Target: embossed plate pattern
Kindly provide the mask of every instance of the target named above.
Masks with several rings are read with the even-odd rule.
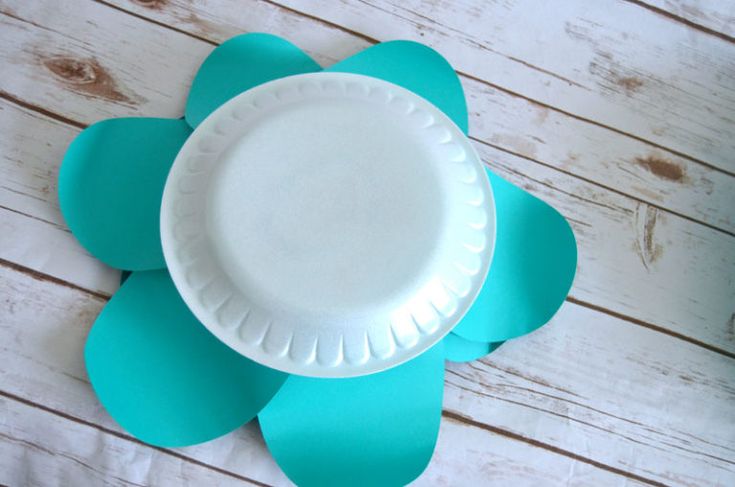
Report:
[[[173,279],[185,302],[212,334],[242,354],[264,365],[296,374],[323,377],[347,377],[372,373],[400,364],[429,348],[449,332],[473,303],[486,276],[494,247],[495,213],[490,184],[473,147],[457,127],[433,105],[413,93],[386,81],[359,75],[327,72],[294,76],[264,84],[230,100],[201,123],[178,154],[166,183],[161,212],[161,229],[164,254]]]

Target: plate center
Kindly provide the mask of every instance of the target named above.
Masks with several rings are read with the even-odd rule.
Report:
[[[434,154],[421,130],[400,122],[389,108],[354,99],[316,99],[286,105],[255,118],[217,162],[208,190],[206,222],[218,258],[236,285],[249,295],[257,295],[280,308],[299,313],[332,315],[393,306],[414,292],[417,281],[432,274],[431,264],[445,224],[440,176],[432,171]]]

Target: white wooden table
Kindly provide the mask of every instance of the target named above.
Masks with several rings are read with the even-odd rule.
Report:
[[[95,400],[85,373],[81,351],[91,323],[117,285],[119,275],[84,252],[66,228],[58,210],[56,184],[58,165],[68,143],[84,126],[100,119],[124,116],[180,117],[191,78],[212,47],[238,32],[264,31],[288,37],[325,66],[381,40],[409,38],[435,46],[460,71],[470,106],[472,139],[484,160],[497,173],[551,203],[571,221],[579,242],[579,269],[571,295],[549,327],[507,344],[484,361],[448,367],[442,427],[436,453],[418,485],[735,485],[735,3],[731,0],[630,0],[535,2],[528,0],[481,1],[273,0],[231,2],[171,0],[0,0],[0,483],[14,485],[289,484],[266,451],[255,424],[202,446],[172,450],[148,447],[121,430]]]

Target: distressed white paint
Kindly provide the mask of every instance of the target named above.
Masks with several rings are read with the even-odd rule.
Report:
[[[95,428],[69,420],[51,413],[5,397],[0,397],[0,411],[3,419],[0,423],[0,483],[10,486],[72,485],[76,487],[161,485],[170,486],[190,485],[195,486],[240,486],[257,484],[229,476],[134,442],[105,433]]]
[[[85,373],[82,349],[91,323],[105,302],[101,298],[48,281],[39,281],[19,272],[0,266],[0,302],[5,303],[6,311],[0,333],[0,343],[13,344],[0,354],[0,367],[3,391],[103,429],[126,435],[105,412],[94,395]],[[421,479],[424,485],[436,485],[443,480],[449,486],[486,477],[499,480],[514,478],[522,484],[533,485],[547,476],[560,481],[566,480],[571,468],[581,473],[568,479],[572,485],[584,485],[589,482],[605,485],[620,485],[628,479],[514,439],[454,421],[445,422],[434,458],[435,463]],[[268,484],[281,485],[287,482],[266,450],[257,427],[251,424],[229,435],[205,444],[175,450],[186,457]],[[100,455],[86,460],[93,465],[98,461],[112,463],[116,469],[125,469],[124,456],[118,461],[115,456]],[[33,428],[27,433],[33,436],[32,443],[43,445],[46,440],[44,428]],[[446,394],[446,403],[454,402],[457,391],[451,386],[451,375]],[[104,442],[113,441],[106,434],[86,432]],[[139,451],[141,446],[125,444],[128,450]],[[473,441],[461,441],[467,434]],[[482,388],[482,382],[478,381],[475,387]],[[69,428],[79,428],[70,422]]]
[[[170,30],[166,42],[162,42],[159,27],[102,6],[76,0],[72,9],[51,16],[42,3],[24,3],[15,7],[15,13],[53,31],[24,31],[22,21],[0,18],[0,22],[8,22],[0,36],[12,41],[0,45],[0,56],[23,72],[24,83],[12,78],[0,81],[1,89],[20,98],[82,122],[90,123],[106,117],[134,114],[149,116],[179,116],[188,84],[201,60],[213,47],[204,42]],[[661,148],[581,120],[463,76],[470,111],[472,136],[501,148],[575,174],[647,202],[731,232],[735,231],[735,178]],[[161,9],[151,9],[121,0],[119,6],[216,42],[246,31],[267,31],[285,36],[306,50],[325,66],[371,45],[364,39],[266,3],[257,2],[249,10],[229,2],[172,3]],[[94,58],[115,82],[114,89],[90,90],[97,94],[91,99],[72,82],[62,82],[68,93],[62,99],[54,95],[62,80],[43,63],[60,57],[88,61]],[[79,36],[105,41],[92,44],[77,41]],[[131,44],[126,33],[135,31],[140,42]],[[83,18],[96,18],[93,24],[85,23]],[[148,74],[154,71],[160,75],[151,79]],[[117,100],[120,95],[128,96],[130,100]],[[85,12],[81,16],[71,12]]]
[[[575,224],[580,246],[580,268],[573,295],[586,301],[644,321],[651,322],[717,347],[735,351],[735,336],[729,331],[735,298],[735,283],[729,277],[735,270],[735,249],[728,235],[645,205],[615,192],[485,145],[478,145],[485,160],[514,182],[531,190],[562,211]],[[75,41],[71,34],[85,33],[92,38],[109,34],[116,24],[122,24],[138,33],[139,44],[130,45],[129,52],[103,72],[118,83],[117,90],[154,96],[156,91],[165,91],[170,77],[192,75],[181,72],[179,64],[168,64],[172,52],[176,52],[182,66],[189,67],[211,46],[190,37],[172,33],[170,43],[154,48],[160,28],[150,23],[132,18],[137,23],[129,24],[128,15],[96,4],[83,4],[78,7],[100,17],[99,23],[88,25],[74,15],[50,17],[38,12],[28,12],[34,22],[49,21],[56,32],[69,32],[69,38],[55,34],[46,40],[56,46]],[[102,85],[98,96],[68,96],[77,100],[77,111],[85,110],[84,121],[108,117],[110,106],[109,86]],[[27,75],[33,80],[40,80],[37,89],[28,101],[62,111],[68,102],[55,103],[48,81],[55,87],[61,84],[36,62],[35,68],[42,71]],[[724,178],[714,205],[695,191],[707,191],[708,186],[694,185],[687,197],[717,209],[723,215],[732,215],[734,207],[728,204],[735,192],[727,189],[735,178],[718,173]],[[156,84],[150,80],[139,80],[130,74],[140,69],[142,59],[150,69],[168,73]],[[52,178],[66,145],[52,147],[42,159]],[[94,47],[84,44],[73,48],[80,50],[73,58],[83,58],[93,53],[96,59],[107,55],[104,46]],[[605,158],[605,147],[618,147],[617,134],[610,133],[614,138],[607,142],[603,136],[589,145],[600,151],[597,161]],[[483,118],[473,118],[482,131],[492,132],[484,120],[511,118],[503,116],[497,118],[491,109]],[[525,138],[517,140],[504,135],[516,151],[524,152]],[[38,123],[37,117],[23,117],[22,121],[9,124],[11,128]],[[564,154],[566,138],[561,136],[553,144],[559,157]],[[549,115],[551,127],[566,127],[565,121],[557,115]],[[171,96],[170,114],[179,108],[172,106],[185,98],[185,90],[178,88],[180,101]],[[649,181],[652,194],[665,194],[665,187]],[[470,106],[481,105],[486,96],[470,95]],[[53,35],[35,31],[29,38],[29,43],[42,43],[36,37]],[[117,115],[127,114],[131,108],[116,103]],[[139,45],[143,47],[137,58],[131,50]],[[655,216],[657,224],[646,227],[645,222]],[[550,128],[543,136],[550,140],[554,130]],[[495,126],[502,135],[512,131]],[[44,129],[28,130],[27,133],[43,133]],[[559,128],[560,135],[575,131]],[[26,192],[25,187],[16,187],[16,191]],[[66,136],[55,136],[60,141]]]
[[[495,171],[557,207],[573,223],[580,245],[580,267],[572,296],[595,306],[734,352],[735,242],[730,235],[697,223],[734,231],[734,178],[709,166],[729,167],[735,126],[725,113],[732,111],[733,43],[636,5],[618,0],[596,7],[569,2],[543,18],[541,10],[524,14],[524,2],[493,3],[478,11],[476,2],[331,3],[288,0],[292,6],[359,32],[355,34],[267,2],[169,2],[155,9],[120,0],[118,6],[216,43],[241,31],[267,31],[289,37],[325,65],[369,46],[374,38],[412,38],[433,44],[461,70],[481,80],[463,77],[479,152]],[[38,113],[40,109],[82,123],[122,115],[180,116],[191,77],[213,45],[98,3],[68,0],[62,9],[45,2],[0,2],[0,58],[6,67],[0,92],[38,109],[0,99],[0,253],[0,329],[0,391],[23,399],[2,399],[0,483],[25,484],[31,466],[49,475],[31,479],[45,486],[59,480],[120,484],[145,481],[131,465],[178,483],[226,484],[235,479],[205,465],[277,486],[289,484],[266,451],[256,426],[250,425],[214,442],[179,450],[180,458],[142,445],[127,437],[100,407],[85,378],[81,353],[86,333],[104,299],[47,279],[44,274],[107,296],[116,289],[118,273],[94,260],[78,246],[59,218],[55,181],[59,160],[78,127]],[[735,481],[734,360],[685,341],[569,302],[548,328],[504,346],[490,358],[473,364],[449,366],[443,424],[437,454],[417,485],[510,484],[628,485],[641,479],[675,485],[732,485]],[[729,14],[725,2],[645,1],[727,35],[727,26],[713,23]],[[514,20],[533,26],[518,37],[505,27]],[[675,154],[676,150],[703,159],[704,164]],[[594,120],[587,123],[558,109]]]
[[[734,172],[735,126],[731,117],[735,106],[735,63],[730,42],[695,30],[631,3],[619,0],[593,4],[582,0],[541,3],[531,0],[437,2],[376,0],[368,2],[356,0],[278,0],[283,4],[380,40],[407,38],[423,41],[438,48],[458,70],[492,82],[510,90],[574,114],[666,146],[729,171]]]
[[[703,27],[711,30],[731,37],[735,35],[735,2],[727,0],[716,0],[712,1],[702,0],[643,0],[643,3]]]

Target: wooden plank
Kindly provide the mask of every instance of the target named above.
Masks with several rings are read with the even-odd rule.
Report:
[[[735,232],[735,178],[644,142],[575,118],[464,76],[463,83],[470,103],[472,135],[477,138],[501,148],[558,168],[657,206],[730,232]],[[194,35],[215,43],[241,32],[264,29],[291,38],[325,65],[370,45],[365,40],[325,24],[267,3],[253,2],[249,10],[228,2],[168,3],[154,10],[135,3],[118,1],[118,6],[166,25],[173,25]],[[180,44],[183,52],[191,52],[185,39],[162,46],[158,56],[170,57]],[[36,103],[57,111],[67,109],[54,101],[41,96],[43,88],[35,94]],[[138,81],[125,79],[126,74],[135,68],[130,66],[110,75],[138,91]],[[44,17],[33,11],[18,10],[17,14],[29,15],[36,23]],[[47,75],[41,65],[31,79],[40,79]],[[152,114],[144,103],[139,108],[143,114]],[[83,118],[85,122],[96,120],[93,113]],[[155,61],[157,72],[167,63]],[[100,19],[101,14],[94,10],[89,16]],[[169,78],[183,75],[178,71],[165,76]],[[130,106],[122,106],[122,113],[128,113]],[[136,56],[131,62],[141,64]],[[201,52],[194,48],[195,56]],[[53,40],[58,45],[64,41]]]
[[[530,0],[494,2],[483,8],[471,2],[380,1],[341,0],[337,5],[331,1],[279,0],[278,3],[326,20],[374,39],[410,38],[430,44],[444,54],[460,71],[578,116],[672,149],[732,173],[735,167],[731,154],[735,148],[735,125],[731,116],[735,109],[735,47],[731,42],[700,32],[627,2],[617,1],[592,5],[580,0],[543,4]]]
[[[105,265],[93,257],[83,249],[68,230],[60,228],[60,224],[52,224],[0,207],[0,261],[6,261],[64,281],[102,295],[111,295],[119,286],[120,272]]]
[[[668,484],[732,485],[733,437],[722,425],[733,424],[732,360],[686,343],[574,305],[568,305],[551,327],[562,325],[569,333],[543,331],[506,346],[492,359],[473,366],[453,366],[447,386],[448,420],[443,422],[439,448],[431,467],[418,484],[509,482],[526,486],[551,483],[582,485],[664,482]],[[524,177],[524,167],[536,165],[488,147],[479,147],[486,158],[497,159],[494,169],[547,198],[548,193],[567,215],[592,212],[593,219],[573,221],[578,233],[590,230],[583,249],[588,249],[584,267],[597,266],[595,246],[621,230],[625,238],[612,237],[612,245],[601,250],[604,259],[611,259],[615,245],[633,242],[646,272],[635,271],[628,279],[639,284],[613,297],[635,302],[627,293],[636,293],[640,307],[648,305],[648,284],[658,285],[661,274],[675,280],[673,261],[666,261],[661,272],[661,250],[683,258],[688,245],[711,255],[691,286],[668,285],[684,299],[692,289],[703,295],[723,283],[733,264],[727,244],[692,231],[691,222],[665,222],[671,215],[652,206],[633,205],[635,238],[630,239],[630,199],[551,171],[539,171]],[[136,444],[119,431],[96,403],[81,404],[65,390],[49,391],[51,386],[88,387],[80,367],[82,336],[72,345],[68,318],[82,324],[82,334],[104,300],[5,268],[18,279],[1,274],[0,287],[7,282],[0,333],[4,343],[13,343],[24,357],[6,348],[0,356],[3,383],[11,375],[14,390],[33,395],[40,401],[57,404],[59,414],[69,415],[69,408],[86,411],[81,417],[62,419],[76,425],[97,413],[99,421],[84,427]],[[271,480],[276,484],[286,483],[265,452],[252,425],[209,445],[182,450],[177,472],[215,457],[212,467],[230,469],[229,458],[246,453],[249,461],[232,470]],[[55,220],[52,198],[44,199],[42,189],[31,176],[44,165],[31,164],[27,172],[10,170],[4,174],[20,192],[15,196],[4,194],[11,202],[0,225],[12,218],[35,221],[25,244],[35,245],[64,228]],[[100,96],[113,105],[109,110],[137,110],[130,101],[136,92],[134,63],[126,67],[133,87],[129,94],[95,59],[82,67],[55,57],[50,65],[65,82],[77,71],[83,75],[74,92],[96,103]],[[33,445],[43,444],[42,431],[58,434],[55,428],[39,428],[27,436],[32,452],[12,450],[8,457],[38,458],[40,463],[55,466],[54,460],[37,454]],[[22,246],[0,238],[0,254],[43,267],[31,252],[24,256]],[[15,138],[8,148],[19,153],[18,161],[41,160],[43,153],[23,147],[41,140]],[[57,300],[48,286],[89,300],[91,308],[81,312],[71,301]],[[76,479],[85,470],[62,460],[55,477]],[[44,272],[74,274],[55,253]],[[628,284],[608,261],[596,270],[613,276],[612,281]],[[718,312],[726,309],[720,300],[731,298],[729,285],[713,297]],[[123,460],[148,454],[113,448],[111,452]],[[100,444],[100,439],[71,431],[75,441]],[[668,316],[676,316],[688,302],[679,303],[674,297],[663,303],[676,305]],[[718,263],[722,267],[712,283],[705,280],[706,273]],[[16,423],[39,422],[34,416],[14,415]],[[247,441],[232,440],[228,448],[212,446],[243,434]],[[513,354],[512,348],[535,338],[536,343]],[[708,303],[695,295],[695,314]],[[568,209],[584,203],[609,209]],[[85,81],[85,66],[92,68],[94,79]],[[27,128],[48,124],[43,116]],[[126,468],[117,460],[112,460],[113,470]],[[27,234],[23,223],[10,229]],[[79,28],[70,35],[88,39]],[[706,323],[718,314],[697,317]],[[78,256],[73,266],[89,264]],[[7,321],[13,333],[3,337]],[[623,271],[634,267],[623,258]],[[652,292],[656,301],[666,290]],[[582,289],[590,285],[597,283],[588,277]],[[202,478],[203,483],[216,483],[216,479]],[[595,334],[586,337],[593,322]],[[97,14],[91,16],[92,25],[99,21]],[[117,28],[102,21],[102,28]],[[39,312],[51,302],[50,311]],[[26,367],[25,376],[15,368]],[[618,219],[619,225],[603,226]],[[700,397],[709,399],[703,408]],[[68,451],[63,444],[57,453]]]
[[[91,441],[86,438],[101,438],[116,445],[121,434],[124,441],[126,436],[100,406],[86,378],[82,350],[88,329],[104,303],[101,298],[51,282],[39,280],[0,265],[0,300],[8,311],[0,328],[0,343],[13,344],[0,354],[0,370],[3,374],[2,387],[4,392],[115,434],[113,439],[68,420],[48,433],[43,424],[28,426],[33,420],[27,416],[17,418],[11,414],[6,424],[11,430],[30,431],[23,440],[35,444],[64,439],[76,438],[78,443],[97,446],[101,440]],[[638,483],[635,478],[626,477],[587,460],[553,452],[549,449],[455,420],[443,421],[439,443],[431,466],[418,485],[469,484],[483,479],[502,481],[513,478],[516,485],[537,485],[545,479],[577,485],[619,485],[623,482]],[[202,445],[174,450],[179,456],[275,486],[288,483],[267,452],[256,426],[251,424],[227,436]],[[128,467],[129,454],[97,457],[115,471]],[[78,453],[87,462],[96,457],[86,451]],[[140,445],[126,445],[127,451],[143,451]],[[451,389],[447,391],[449,401],[454,393]]]
[[[735,294],[735,241],[731,237],[595,186],[561,173],[487,146],[476,145],[481,156],[497,173],[556,207],[572,224],[577,240],[579,255],[577,275],[571,293],[573,297],[666,329],[731,353],[735,351],[735,333],[733,329]]]
[[[56,3],[32,2],[18,2],[0,7],[1,61],[13,75],[1,78],[0,93],[22,100],[36,102],[50,111],[77,122],[86,124],[106,118],[134,115],[141,116],[177,117],[182,116],[186,93],[200,63],[212,47],[202,42],[189,42],[186,53],[169,50],[170,31],[155,27],[147,29],[145,41],[136,35],[142,20],[121,14],[97,3],[73,0],[65,2],[64,8],[57,8]],[[155,69],[147,68],[140,61],[156,59]],[[164,51],[169,54],[164,57],[153,53]]]
[[[667,485],[733,485],[735,481],[735,430],[724,425],[735,425],[735,361],[692,345],[578,306],[566,305],[548,326],[524,338],[508,342],[487,359],[466,364],[451,364],[447,378],[448,390],[444,404],[447,409],[479,422],[486,423],[590,457],[613,467],[632,472]]]
[[[475,144],[481,155],[498,173],[554,205],[573,223],[580,248],[579,271],[572,294],[576,298],[645,321],[730,352],[735,351],[735,338],[731,326],[735,296],[735,285],[731,278],[735,268],[735,248],[732,237],[664,212],[566,174],[483,144]],[[7,141],[14,141],[18,126],[23,132],[47,135],[47,141],[23,155],[22,164],[2,159],[7,181],[39,181],[0,188],[0,197],[5,204],[20,205],[18,211],[29,211],[33,219],[0,207],[0,220],[6,230],[0,237],[0,257],[107,295],[117,289],[117,273],[98,262],[81,249],[64,227],[56,206],[55,191],[46,194],[40,188],[53,187],[59,163],[69,140],[78,129],[69,127],[43,116],[37,116],[1,100],[10,137],[0,140],[3,153],[10,154],[17,150],[14,145],[4,146]],[[34,199],[52,207],[46,211],[40,202],[37,208],[26,204],[27,199]],[[76,263],[74,267],[65,265],[67,261]]]
[[[54,485],[99,486],[186,485],[230,486],[255,485],[259,484],[224,474],[181,459],[159,450],[112,435],[86,425],[70,421],[29,405],[0,396],[0,409],[3,415],[0,428],[0,484],[15,486],[49,486]]]
[[[465,422],[446,416],[442,420],[439,435],[438,448],[427,469],[411,487],[512,485],[517,486],[543,486],[558,485],[584,487],[591,486],[640,486],[652,484],[628,475],[617,475],[601,467],[573,457],[549,454],[548,450],[536,447],[519,441],[508,448],[508,439],[482,427],[470,426]]]
[[[730,277],[735,267],[735,247],[731,237],[571,176],[480,143],[479,148],[485,160],[503,175],[559,208],[575,225],[580,247],[579,273],[573,293],[575,298],[654,324],[711,346],[735,353],[735,334],[732,330],[733,304],[735,300],[735,284]],[[168,45],[151,54],[150,46],[160,30],[154,25],[100,5],[90,4],[102,9],[90,16],[96,22],[82,25],[70,18],[59,20],[55,30],[66,29],[90,38],[107,35],[117,22],[134,31],[140,44],[148,47],[147,54],[132,61],[132,54],[125,55],[107,74],[112,79],[124,78],[126,86],[142,86],[133,92],[153,93],[160,89],[155,83],[150,85],[130,75],[134,69],[141,70],[141,62],[165,66],[165,60],[158,58],[172,51],[180,53],[180,65],[195,64],[186,53],[196,52],[203,43],[186,36],[172,33]],[[68,98],[79,97],[75,116],[84,113],[88,117],[103,117],[110,109],[108,101],[76,94],[71,90]],[[26,34],[28,44],[38,42],[58,46],[77,41],[56,35],[44,39],[45,33],[37,28]],[[54,130],[54,126],[31,128],[38,120],[31,117],[24,121],[30,131],[38,133]],[[40,82],[35,93],[53,93],[54,79]],[[63,152],[63,147],[51,147],[45,161],[59,161]],[[5,16],[5,22],[21,30],[28,24]],[[73,47],[96,57],[103,57],[98,53],[90,54],[89,46],[80,44]],[[42,95],[38,102],[52,102],[50,95]],[[171,75],[176,74],[178,64],[171,64]],[[62,141],[64,135],[49,139]],[[42,73],[36,73],[35,79],[43,78]],[[64,109],[57,103],[53,108]]]
[[[633,2],[653,8],[658,13],[665,16],[676,17],[684,21],[689,25],[702,28],[714,34],[719,34],[731,41],[735,35],[735,3],[731,1],[713,0],[708,1],[696,0],[637,0]]]
[[[85,251],[67,229],[59,210],[56,184],[59,164],[64,151],[71,139],[79,132],[79,128],[70,126],[0,99],[0,131],[3,135],[0,153],[0,258],[72,283],[98,293],[109,295],[119,287],[119,272],[103,264]]]

